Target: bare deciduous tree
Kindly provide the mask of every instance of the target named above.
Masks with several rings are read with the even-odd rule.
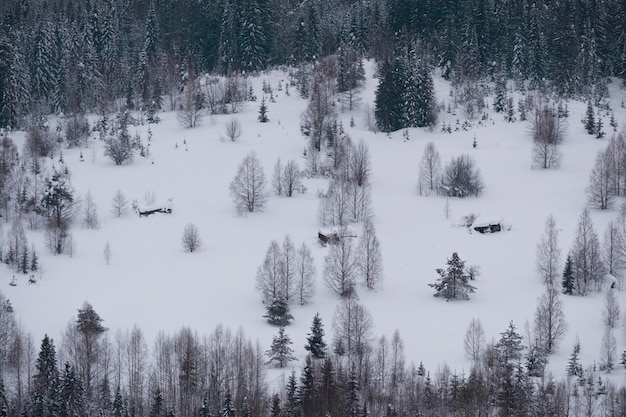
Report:
[[[93,198],[91,191],[89,190],[86,195],[83,206],[83,224],[86,228],[93,229],[97,229],[99,226],[99,222],[97,212],[97,206]]]
[[[555,168],[559,167],[561,159],[561,154],[558,148],[564,137],[565,127],[563,120],[556,115],[552,109],[541,105],[537,105],[531,127],[534,142],[533,151],[533,164],[544,169]]]
[[[201,124],[204,113],[205,97],[200,85],[200,81],[192,71],[188,76],[179,105],[179,109],[177,115],[179,123],[186,128],[193,128],[198,126]]]
[[[111,246],[109,242],[107,242],[103,250],[103,257],[107,265],[109,265],[111,261],[112,255],[112,251]]]
[[[553,352],[561,338],[563,337],[567,329],[567,323],[566,323],[558,290],[554,287],[548,287],[545,292],[540,298],[535,315],[535,333],[539,344],[544,352],[548,354]]]
[[[333,322],[333,326],[335,331],[335,338],[341,340],[342,344],[345,348],[347,354],[354,355],[358,358],[367,353],[371,347],[372,338],[371,333],[373,325],[373,321],[371,315],[365,307],[359,303],[355,293],[343,299],[336,309]]]
[[[256,282],[257,289],[261,291],[265,303],[269,303],[273,300],[282,297],[281,266],[282,260],[281,251],[278,243],[276,240],[272,240],[265,256],[263,263],[257,271]]]
[[[473,318],[465,334],[464,343],[464,349],[467,357],[471,358],[475,363],[479,360],[482,354],[486,341],[485,334],[480,319],[476,318]]]
[[[354,149],[350,152],[349,167],[351,175],[351,179],[360,187],[368,183],[371,169],[370,166],[369,147],[365,141],[362,138],[356,145],[352,145]]]
[[[612,288],[607,288],[605,301],[603,310],[603,314],[604,324],[608,327],[612,329],[616,327],[619,321],[620,317],[620,307]]]
[[[315,267],[312,255],[306,243],[303,243],[298,250],[296,256],[295,273],[297,296],[299,303],[303,305],[309,302],[315,291]]]
[[[280,278],[282,285],[282,296],[288,304],[297,293],[297,286],[295,280],[296,258],[297,258],[296,251],[292,240],[290,236],[286,235],[283,241],[281,253],[280,272]]]
[[[587,295],[592,286],[598,292],[605,273],[605,266],[602,259],[599,240],[591,219],[589,211],[586,207],[580,216],[574,243],[571,250],[575,284],[574,293],[578,295]]]
[[[610,208],[616,195],[615,190],[615,185],[612,176],[614,172],[612,165],[614,161],[610,153],[607,150],[603,151],[599,151],[597,155],[595,164],[591,172],[588,185],[586,191],[590,205],[603,210]]]
[[[480,171],[472,157],[466,154],[463,154],[452,159],[446,166],[443,173],[442,184],[442,188],[446,195],[453,197],[466,197],[471,195],[478,196],[482,193],[484,185]]]
[[[283,196],[283,187],[284,183],[283,178],[283,169],[280,157],[275,164],[272,179],[272,188],[275,194],[279,196]]]
[[[241,136],[243,132],[240,120],[237,118],[233,117],[225,123],[224,128],[224,134],[227,141],[236,142]]]
[[[545,231],[537,246],[537,255],[536,268],[544,284],[548,287],[557,287],[558,281],[560,274],[561,253],[558,242],[558,231],[554,217],[551,215],[546,219]]]
[[[287,197],[292,197],[294,192],[301,189],[302,185],[301,181],[302,175],[297,163],[295,160],[288,160],[283,170],[281,178],[283,184],[282,189]]]
[[[603,247],[603,258],[605,262],[607,273],[617,278],[622,275],[621,273],[624,269],[626,265],[626,253],[621,249],[625,247],[624,237],[618,225],[612,221],[610,221],[605,229]]]
[[[260,162],[253,151],[244,158],[239,167],[236,176],[230,184],[230,194],[236,211],[240,214],[247,212],[262,211],[268,199],[265,176]]]
[[[364,223],[357,250],[357,260],[356,264],[361,279],[366,288],[370,290],[374,290],[379,288],[382,282],[383,266],[383,259],[380,249],[380,245],[376,235],[375,227],[370,219],[366,219]]]
[[[612,328],[607,326],[605,328],[601,344],[601,348],[600,369],[607,373],[611,373],[615,366],[615,362],[617,358],[616,349],[616,340],[612,332]]]
[[[353,294],[356,274],[356,262],[351,239],[345,237],[337,244],[331,245],[328,254],[325,259],[324,274],[325,281],[329,289],[341,297],[345,297]]]
[[[419,174],[417,190],[420,195],[425,195],[427,196],[434,193],[438,193],[442,178],[442,169],[440,156],[433,142],[428,142],[425,148],[419,168]]]
[[[182,244],[185,251],[193,253],[194,252],[201,248],[202,242],[199,233],[198,228],[194,224],[190,223],[184,227],[182,239]]]
[[[121,217],[127,213],[128,209],[128,201],[122,191],[118,189],[114,195],[112,201],[112,206],[111,211],[113,215],[117,217]]]

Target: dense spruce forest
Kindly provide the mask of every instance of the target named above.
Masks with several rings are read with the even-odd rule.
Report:
[[[242,0],[93,0],[77,2],[65,0],[5,0],[0,5],[0,126],[25,127],[25,115],[88,112],[107,113],[124,105],[150,112],[175,105],[171,98],[197,75],[209,72],[224,74],[249,74],[280,65],[307,66],[340,50],[350,50],[382,62],[393,57],[416,55],[456,84],[513,79],[519,88],[544,89],[565,97],[603,96],[607,76],[623,77],[626,66],[626,4],[622,1],[540,1],[506,0],[446,1],[418,0],[324,1]]]
[[[335,91],[347,92],[342,103],[350,109],[358,98],[349,94],[362,78],[362,59],[377,61],[380,81],[374,113],[378,130],[388,131],[434,125],[436,118],[432,93],[433,72],[450,81],[470,118],[473,106],[484,106],[483,97],[509,88],[598,104],[608,93],[609,80],[626,78],[626,0],[561,0],[327,0],[1,0],[0,7],[0,223],[13,218],[8,236],[15,236],[14,254],[2,254],[17,272],[37,271],[37,251],[25,244],[22,220],[35,230],[46,220],[48,248],[60,254],[67,250],[67,235],[72,197],[64,187],[69,174],[55,171],[50,178],[41,178],[37,158],[51,156],[55,138],[47,136],[46,118],[52,114],[66,118],[66,147],[76,146],[89,128],[86,115],[98,115],[100,123],[116,113],[119,134],[130,144],[125,109],[142,114],[148,123],[158,122],[158,112],[178,110],[186,127],[195,127],[196,110],[217,114],[234,112],[237,101],[248,99],[245,77],[278,67],[289,68],[299,95],[315,102],[322,78],[336,80]],[[346,333],[334,339],[352,344],[333,343],[318,315],[313,318],[308,340],[291,340],[281,327],[270,349],[248,339],[244,332],[217,326],[213,330],[184,328],[173,334],[161,333],[150,347],[140,327],[112,333],[90,303],[78,307],[60,340],[35,340],[20,324],[11,302],[0,293],[0,417],[247,417],[590,416],[626,416],[626,388],[600,376],[600,366],[583,369],[579,359],[580,346],[574,347],[567,371],[569,379],[557,380],[544,371],[546,354],[524,344],[522,332],[512,324],[489,343],[478,320],[471,325],[464,341],[473,366],[467,370],[427,369],[421,364],[406,362],[401,334],[362,341],[358,332],[367,330],[368,319],[357,302],[346,301]],[[284,382],[267,379],[268,363],[283,368],[292,360],[290,344],[305,345],[310,354],[301,368],[288,373]],[[38,208],[9,178],[31,176],[44,205]],[[28,130],[27,158],[19,160],[17,148],[5,132]],[[319,153],[323,131],[305,114],[303,130]],[[119,166],[129,157],[111,141],[107,153]],[[335,57],[337,74],[324,73],[326,57]],[[206,81],[198,88],[200,77],[219,76],[225,83]],[[212,84],[221,88],[217,102],[210,96]],[[414,94],[416,108],[407,108],[407,94]],[[119,210],[126,203],[122,194],[116,197]],[[188,244],[195,248],[192,228]],[[617,361],[613,344],[611,367]],[[230,140],[236,141],[235,125]]]

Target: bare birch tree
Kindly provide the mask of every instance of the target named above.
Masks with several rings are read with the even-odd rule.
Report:
[[[464,343],[464,349],[467,357],[471,358],[476,363],[481,357],[486,341],[485,334],[480,319],[476,318],[472,318],[472,319],[465,334]]]
[[[306,243],[303,243],[298,250],[296,255],[295,272],[297,299],[301,305],[307,304],[313,296],[315,289],[315,275],[316,271],[312,255]]]
[[[438,193],[442,178],[442,167],[440,155],[433,142],[428,142],[425,148],[419,168],[419,174],[417,190],[419,195],[429,195]]]
[[[382,282],[383,276],[383,260],[378,239],[376,235],[375,227],[370,219],[366,219],[363,226],[357,249],[356,264],[361,279],[366,288],[370,290],[375,290],[379,288]]]
[[[548,287],[557,287],[561,269],[560,265],[561,261],[561,253],[558,240],[559,234],[554,217],[551,214],[546,221],[544,234],[541,238],[537,246],[537,252],[536,268],[544,284]]]
[[[329,289],[336,294],[342,297],[349,296],[354,291],[354,287],[356,275],[356,267],[355,256],[351,240],[348,238],[344,238],[337,244],[330,245],[329,252],[325,259],[324,274],[324,279]]]
[[[268,197],[265,177],[262,166],[255,153],[251,151],[240,164],[236,176],[230,184],[230,192],[233,203],[237,213],[242,214],[246,212],[262,211],[267,201]]]
[[[567,325],[563,311],[563,309],[558,290],[554,287],[548,287],[545,293],[541,296],[536,310],[534,327],[536,336],[543,352],[547,354],[552,353],[567,330]]]

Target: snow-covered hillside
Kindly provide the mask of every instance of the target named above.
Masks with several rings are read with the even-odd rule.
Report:
[[[26,276],[16,274],[18,286],[8,286],[14,274],[4,266],[0,269],[3,293],[11,300],[24,327],[39,341],[46,332],[57,341],[84,301],[90,301],[112,334],[136,325],[144,331],[150,347],[159,330],[170,334],[187,325],[205,335],[220,323],[234,330],[240,327],[266,349],[277,331],[264,320],[265,309],[255,285],[256,272],[271,240],[290,235],[297,247],[304,241],[312,248],[317,268],[317,291],[310,305],[291,307],[295,321],[287,329],[299,360],[305,358],[304,342],[315,312],[319,312],[331,339],[333,313],[340,300],[323,285],[323,259],[329,249],[318,244],[318,190],[326,189],[326,178],[305,179],[306,192],[290,198],[272,196],[263,212],[241,217],[234,212],[228,189],[240,162],[252,149],[261,160],[268,181],[276,160],[296,159],[304,167],[305,138],[300,134],[300,115],[307,104],[292,87],[289,96],[275,88],[289,77],[278,70],[249,80],[259,98],[263,80],[273,85],[276,103],[268,102],[269,123],[257,122],[259,102],[249,103],[236,116],[242,123],[243,134],[236,143],[221,140],[225,124],[233,115],[206,116],[199,128],[180,128],[175,112],[161,113],[161,124],[132,127],[130,133],[153,134],[149,159],[138,157],[131,164],[116,166],[103,154],[103,143],[95,141],[90,149],[63,149],[63,158],[72,175],[72,184],[80,197],[91,191],[98,208],[100,229],[91,230],[73,226],[73,256],[53,256],[45,249],[43,231],[27,232],[38,249],[44,269],[36,285],[28,285]],[[471,366],[463,350],[463,337],[472,318],[480,318],[488,339],[498,339],[511,320],[523,334],[526,321],[532,324],[537,301],[544,289],[535,269],[536,247],[549,214],[555,216],[563,255],[572,244],[579,216],[586,205],[585,187],[597,153],[607,142],[586,134],[581,123],[586,103],[570,102],[561,168],[554,170],[531,169],[531,140],[528,123],[507,123],[500,114],[490,113],[491,119],[451,134],[410,128],[408,141],[401,130],[390,135],[369,132],[365,126],[364,104],[372,107],[377,80],[372,77],[373,66],[368,63],[368,79],[360,109],[339,114],[352,140],[364,139],[371,149],[373,218],[384,257],[384,282],[381,290],[372,293],[358,287],[358,296],[373,316],[375,337],[398,330],[404,340],[407,359],[434,369],[444,362],[459,372]],[[428,141],[434,141],[444,164],[452,157],[466,152],[475,158],[485,181],[484,194],[477,198],[420,197],[416,193],[419,160]],[[584,297],[562,297],[569,330],[549,364],[555,375],[564,375],[566,361],[578,336],[582,346],[581,361],[586,366],[599,359],[603,325],[603,293]],[[468,302],[446,302],[433,296],[431,284],[454,251],[469,264],[480,266],[476,292]],[[110,213],[111,201],[118,188],[131,200],[153,193],[158,204],[173,198],[173,214],[141,217],[132,212],[119,219]],[[501,217],[511,230],[483,235],[459,226],[463,217],[471,214]],[[201,252],[184,253],[180,242],[185,224],[196,224],[204,244]],[[591,211],[596,230],[601,237],[608,221],[617,217],[619,202],[612,211]],[[613,83],[612,100],[618,122],[626,120],[626,112],[620,105],[624,93]],[[438,101],[448,103],[450,87],[445,81],[436,80]],[[465,119],[460,109],[457,116],[442,111],[439,122],[452,123]],[[618,353],[626,349],[626,341],[618,329]],[[109,265],[102,253],[108,242],[112,251]],[[626,308],[626,292],[618,292],[618,301]]]

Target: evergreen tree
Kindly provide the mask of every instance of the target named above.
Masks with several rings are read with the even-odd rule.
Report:
[[[267,39],[265,31],[264,16],[257,0],[247,0],[243,2],[240,19],[241,21],[240,41],[241,55],[240,59],[241,63],[241,69],[250,72],[255,72],[263,69],[267,60],[266,54],[266,49]]]
[[[302,410],[295,374],[295,369],[289,376],[286,387],[286,401],[284,411],[284,417],[302,417]]]
[[[313,319],[310,332],[307,336],[307,344],[305,345],[305,349],[310,352],[310,353],[314,358],[319,359],[326,357],[326,344],[324,340],[324,331],[322,321],[318,313],[317,312]]]
[[[345,411],[344,415],[347,417],[359,417],[359,387],[357,375],[356,366],[353,362],[349,375],[346,390]]]
[[[126,413],[124,401],[121,392],[120,386],[118,385],[115,392],[112,407],[112,417],[125,417],[127,413]]]
[[[501,337],[495,347],[499,357],[503,364],[514,364],[520,361],[522,352],[524,348],[522,344],[522,336],[517,333],[514,323],[511,321],[507,330],[501,333]]]
[[[447,262],[448,266],[446,270],[440,268],[436,270],[440,277],[434,284],[427,284],[436,289],[435,297],[443,297],[446,301],[453,300],[469,300],[469,294],[475,292],[476,288],[469,283],[471,276],[469,272],[465,269],[465,261],[461,260],[455,251]]]
[[[588,134],[593,135],[596,133],[596,126],[595,115],[593,107],[591,100],[589,100],[587,104],[587,106],[585,118],[583,122],[585,129],[586,130]]]
[[[297,359],[293,355],[293,350],[290,346],[292,342],[288,335],[284,332],[284,327],[280,327],[277,335],[273,339],[270,349],[266,351],[265,355],[269,357],[268,364],[276,361],[276,365],[281,368],[290,362]]]
[[[218,50],[219,58],[219,65],[220,69],[223,74],[229,74],[239,70],[239,61],[240,49],[238,40],[239,36],[240,23],[239,18],[238,2],[231,0],[225,0],[223,7],[223,11],[220,29],[220,37]]]
[[[39,354],[35,364],[35,374],[33,377],[33,384],[30,414],[35,417],[42,417],[55,416],[59,415],[61,407],[60,388],[60,381],[59,372],[57,366],[56,351],[52,340],[46,334],[42,341]]]
[[[280,297],[275,297],[272,301],[267,307],[267,312],[264,316],[270,324],[277,326],[283,327],[289,325],[293,317],[289,312],[289,308],[288,304],[284,298]]]
[[[149,413],[149,417],[163,417],[165,413],[165,408],[162,393],[158,385],[154,391],[151,405]]]
[[[316,379],[312,362],[311,355],[307,355],[304,366],[301,373],[300,380],[300,384],[298,388],[298,397],[303,417],[304,416],[314,415],[317,404],[316,403]]]
[[[280,397],[278,393],[274,393],[271,398],[270,403],[270,417],[280,417],[281,415],[282,410],[280,406]]]
[[[84,417],[86,409],[83,394],[83,389],[81,381],[76,376],[70,364],[66,362],[61,380],[61,417]]]
[[[404,127],[404,118],[405,118],[402,100],[401,86],[397,79],[397,75],[394,72],[395,63],[389,60],[385,60],[380,64],[379,71],[379,83],[375,93],[375,116],[377,128],[385,132],[389,132],[398,130]]]
[[[583,370],[579,357],[581,349],[580,341],[577,339],[572,352],[570,356],[566,370],[568,376],[575,376],[579,378],[583,377]]]
[[[235,417],[236,410],[235,410],[233,402],[232,395],[230,388],[231,387],[228,387],[223,401],[222,403],[222,407],[220,413],[220,417]]]
[[[575,284],[573,270],[571,255],[568,254],[564,268],[562,281],[563,293],[567,295],[573,295],[575,287]]]
[[[3,379],[1,377],[0,380],[0,417],[8,417],[8,407],[9,405],[7,400],[6,395]]]
[[[258,118],[259,122],[264,123],[268,123],[269,119],[267,115],[268,111],[265,99],[265,96],[263,96],[259,109],[259,114]]]

